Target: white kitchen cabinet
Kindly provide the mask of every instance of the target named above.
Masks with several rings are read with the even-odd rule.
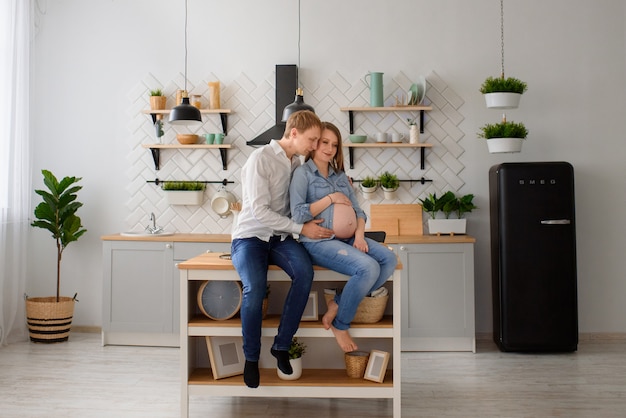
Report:
[[[178,347],[180,343],[179,330],[179,272],[175,264],[204,252],[217,251],[230,251],[230,242],[175,242],[176,236],[162,237],[157,241],[148,238],[144,240],[127,240],[120,236],[103,236],[103,299],[102,344],[160,346]],[[172,239],[167,241],[162,238]]]
[[[393,245],[404,267],[402,271],[402,351],[475,351],[474,280],[474,248],[473,239],[460,237],[459,239],[468,241],[459,243],[405,244],[400,243]]]
[[[400,286],[400,266],[387,283],[393,314],[385,316],[380,322],[373,324],[352,324],[350,333],[363,351],[371,343],[373,348],[389,347],[391,369],[387,370],[384,381],[380,383],[347,376],[343,359],[343,354],[336,344],[332,331],[324,329],[320,321],[301,322],[296,336],[305,340],[308,347],[303,360],[304,369],[301,379],[290,381],[281,380],[277,377],[275,360],[265,361],[261,357],[261,380],[259,388],[251,389],[244,384],[243,375],[214,379],[208,360],[205,337],[241,337],[241,321],[238,316],[224,321],[214,321],[201,314],[197,305],[197,294],[199,286],[206,280],[240,280],[230,261],[220,259],[218,255],[207,254],[195,257],[180,264],[181,353],[181,418],[189,415],[189,396],[216,396],[330,398],[384,398],[393,399],[393,417],[401,417]],[[314,286],[333,287],[330,283],[345,282],[348,277],[330,270],[315,268]],[[262,334],[264,351],[268,351],[271,340],[277,332],[280,315],[276,314],[263,319]],[[268,279],[273,288],[270,300],[279,286],[290,286],[290,278],[276,266],[269,266]]]

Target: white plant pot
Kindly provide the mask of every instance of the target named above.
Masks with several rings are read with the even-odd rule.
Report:
[[[387,189],[389,188],[382,187],[384,194],[385,199],[388,200],[392,200],[396,199],[396,194],[397,188],[391,189]]]
[[[289,375],[282,373],[277,367],[277,374],[280,379],[285,380],[296,380],[300,378],[302,374],[302,357],[295,359],[289,360],[293,370],[293,374]]]
[[[520,138],[493,138],[486,140],[488,148],[490,153],[513,153],[520,152],[521,150],[524,139]]]
[[[168,202],[171,205],[201,205],[203,202],[203,190],[194,191],[180,190],[168,190],[164,191]]]
[[[517,108],[519,104],[520,99],[522,95],[518,93],[502,92],[498,93],[490,93],[484,94],[486,104],[487,108],[504,109],[508,109]]]
[[[375,195],[377,188],[377,186],[369,187],[365,187],[361,185],[360,188],[364,198],[367,200],[371,200]]]
[[[438,235],[443,234],[447,235],[462,234],[466,234],[466,219],[429,219],[428,222],[429,235]]]

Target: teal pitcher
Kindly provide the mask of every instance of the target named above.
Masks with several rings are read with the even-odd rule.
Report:
[[[369,72],[364,78],[365,83],[370,89],[370,107],[383,107],[383,72]],[[369,82],[367,81],[369,76]]]

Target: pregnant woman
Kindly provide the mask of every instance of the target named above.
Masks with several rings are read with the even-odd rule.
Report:
[[[314,239],[302,236],[300,240],[311,256],[313,263],[346,275],[350,277],[342,292],[329,302],[327,311],[322,320],[324,327],[332,330],[339,346],[345,353],[359,349],[349,334],[350,324],[354,317],[359,304],[364,297],[382,286],[394,271],[397,263],[395,254],[385,246],[364,236],[366,214],[359,206],[354,192],[344,170],[341,134],[336,126],[328,122],[323,122],[322,133],[316,150],[311,153],[306,163],[296,169],[293,175],[290,187],[290,196],[292,219],[298,223],[304,223],[314,219],[324,219],[320,225],[333,230],[334,236],[324,239]]]

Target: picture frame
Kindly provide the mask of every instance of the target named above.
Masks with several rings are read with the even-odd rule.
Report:
[[[319,318],[318,313],[318,291],[311,291],[301,319],[303,321],[318,321]]]
[[[364,379],[380,383],[384,381],[385,376],[388,363],[389,362],[390,354],[386,352],[379,350],[371,350],[369,358],[368,363],[365,370]]]
[[[243,344],[242,337],[213,337],[205,336],[212,372],[215,380],[227,377],[243,374],[245,363],[245,357],[243,353]]]

